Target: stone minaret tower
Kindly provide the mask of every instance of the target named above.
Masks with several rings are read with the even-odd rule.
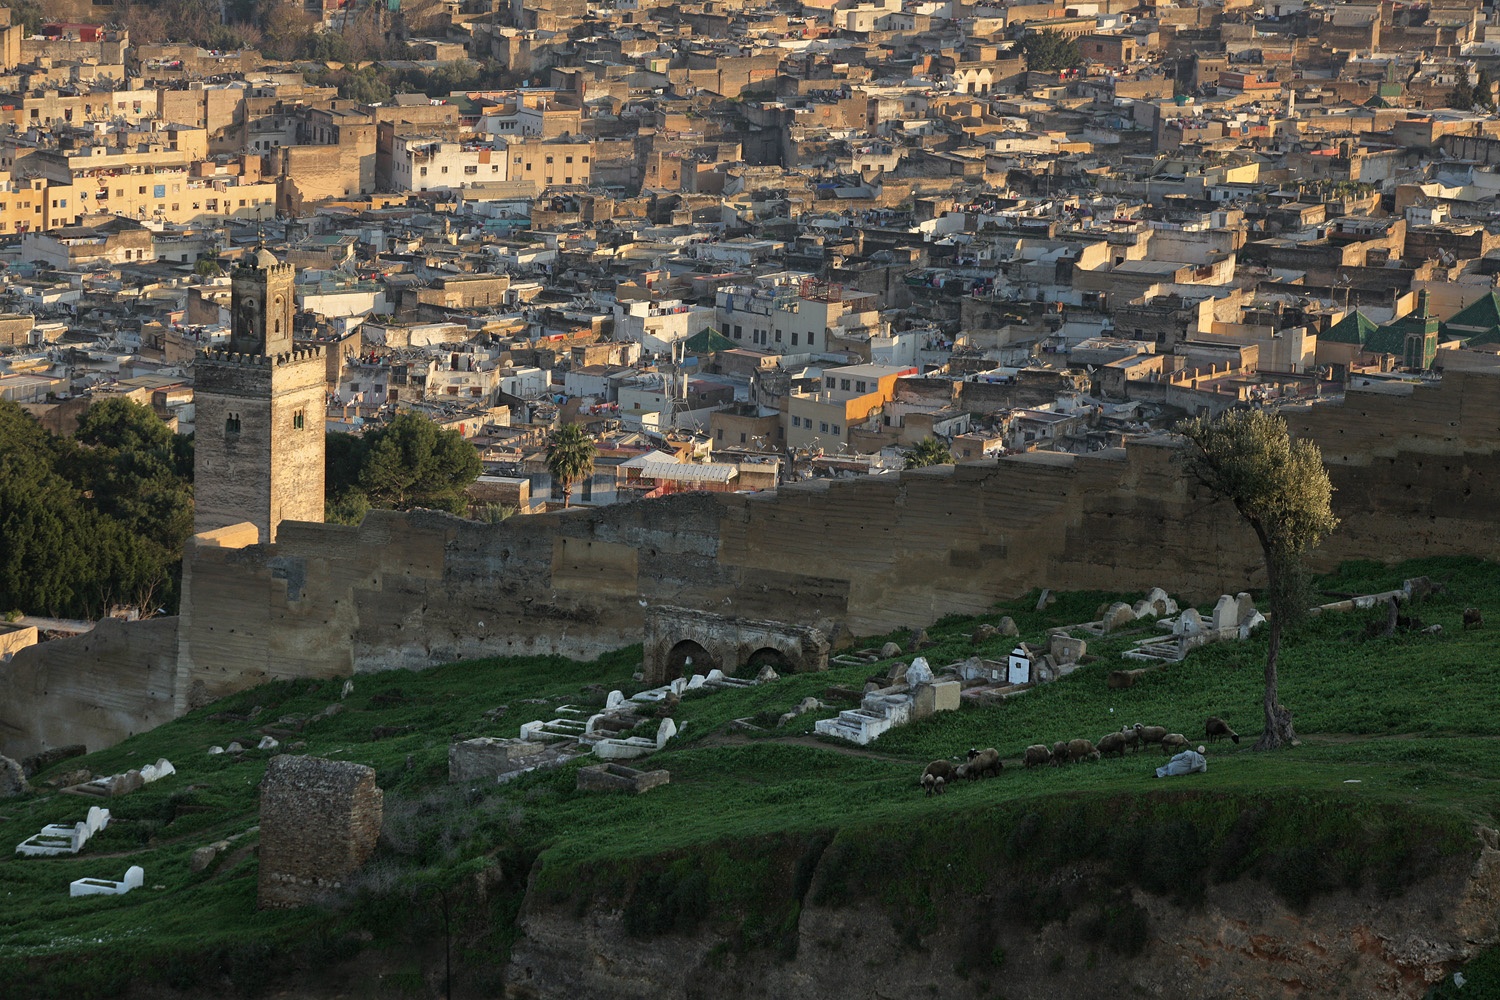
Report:
[[[200,351],[195,362],[195,533],[243,522],[254,523],[262,543],[274,542],[282,520],[322,521],[324,516],[325,388],[326,367],[321,347],[299,350],[293,346],[294,269],[263,248],[232,272],[232,329],[229,349]]]

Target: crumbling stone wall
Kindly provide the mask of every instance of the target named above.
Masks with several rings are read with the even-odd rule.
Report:
[[[0,663],[0,746],[7,755],[19,758],[65,744],[82,744],[95,751],[173,719],[178,713],[174,703],[177,668],[178,617],[166,617],[126,623],[112,618],[100,622],[92,631],[75,637],[44,642],[19,649],[8,663]]]
[[[258,904],[260,908],[290,908],[315,903],[338,888],[373,855],[381,827],[384,793],[375,785],[375,771],[367,766],[312,757],[280,755],[270,761],[261,787]]]
[[[1262,573],[1258,544],[1234,513],[1182,479],[1176,445],[1165,436],[1086,456],[1037,453],[972,464],[852,480],[816,481],[761,494],[695,494],[481,524],[430,512],[371,512],[359,528],[285,521],[273,546],[193,543],[186,561],[177,669],[169,690],[175,712],[265,680],[425,666],[490,655],[546,653],[589,657],[639,638],[645,601],[723,616],[810,625],[829,618],[857,636],[925,624],[951,613],[979,613],[1032,588],[1141,590],[1164,585],[1192,600],[1253,587]],[[1415,387],[1408,396],[1352,390],[1344,403],[1291,413],[1293,430],[1319,441],[1328,464],[1342,525],[1314,555],[1320,569],[1347,559],[1469,554],[1500,559],[1500,375],[1449,372],[1440,385]],[[35,746],[80,741],[99,748],[145,726],[130,713],[161,711],[151,672],[112,648],[86,662],[46,643],[15,658],[46,666],[50,681],[15,679],[15,664],[0,664],[0,752],[25,753]],[[88,706],[107,702],[126,710],[109,716]],[[15,750],[8,742],[21,732],[36,742]],[[75,732],[86,717],[91,736],[49,734]]]
[[[770,621],[736,618],[674,606],[660,605],[650,608],[646,617],[644,648],[644,676],[648,684],[665,684],[679,674],[681,665],[673,654],[681,644],[691,643],[706,651],[712,663],[695,663],[693,672],[705,674],[715,667],[731,675],[758,654],[770,652],[777,670],[826,670],[831,644],[825,632],[817,628]]]

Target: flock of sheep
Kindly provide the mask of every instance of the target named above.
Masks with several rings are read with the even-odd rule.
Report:
[[[1056,742],[1050,748],[1041,743],[1026,747],[1021,759],[1027,768],[1050,764],[1054,766],[1086,760],[1099,760],[1102,755],[1113,753],[1123,757],[1128,748],[1140,749],[1147,744],[1157,744],[1169,755],[1188,748],[1190,741],[1181,733],[1169,733],[1165,727],[1137,724],[1104,735],[1097,741],[1078,739]],[[947,784],[958,779],[977,780],[982,777],[999,775],[1003,765],[995,747],[982,750],[970,749],[964,762],[956,765],[951,760],[934,760],[922,772],[920,784],[928,796],[943,793]],[[1210,715],[1205,724],[1205,736],[1213,743],[1226,736],[1237,744],[1241,738],[1224,720]]]

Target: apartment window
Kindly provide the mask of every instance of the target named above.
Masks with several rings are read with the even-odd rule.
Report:
[[[836,435],[841,433],[841,425],[834,424],[831,428],[832,433]]]
[[[799,340],[799,334],[794,331],[791,335],[791,346],[798,346]]]
[[[428,173],[428,168],[424,166],[420,168],[420,176],[426,177]]]
[[[826,388],[830,390],[835,389],[836,380],[832,377],[826,377]]]
[[[855,381],[856,392],[857,391],[862,393],[866,391],[866,382],[862,380]]]
[[[522,163],[522,158],[523,157],[519,156],[514,157],[514,161],[517,165]]]
[[[840,387],[842,391],[850,391],[850,380],[846,379],[842,379]]]
[[[829,433],[829,425],[825,422],[820,422],[819,426],[820,428],[820,433]]]
[[[564,179],[564,184],[571,185],[573,182],[573,178],[570,176],[566,176]]]
[[[548,155],[545,159],[545,163],[549,165],[553,164],[554,160],[554,156]]]
[[[581,163],[585,164],[589,163],[589,156],[584,154],[581,158]]]
[[[138,188],[138,195],[145,195],[146,191],[145,185],[144,187],[143,185]]]
[[[721,441],[723,440],[724,434],[723,428],[718,428],[716,431],[716,438]]]
[[[574,158],[571,156],[565,156],[565,163],[570,164],[574,162]]]
[[[292,423],[295,430],[303,430],[305,426],[304,410],[299,409],[294,411]]]
[[[775,343],[781,343],[783,339],[783,331],[779,328],[775,330]]]
[[[794,427],[802,427],[802,422],[800,416],[795,416],[795,414],[792,418],[792,423]]]
[[[241,425],[240,416],[236,413],[231,412],[226,416],[225,434],[238,434],[241,430]]]
[[[239,198],[238,207],[242,208],[246,207],[246,202],[244,198],[240,199]]]
[[[449,170],[448,166],[444,165],[440,171],[444,174],[448,174]],[[425,169],[424,172],[425,175]]]
[[[740,437],[740,443],[746,443],[746,434],[741,432]]]
[[[498,164],[492,164],[491,169],[493,173],[498,173]]]
[[[476,175],[478,170],[477,165],[469,165],[464,167],[464,173],[469,176]]]
[[[175,212],[179,211],[180,207],[179,203],[173,203],[171,207],[171,211]]]

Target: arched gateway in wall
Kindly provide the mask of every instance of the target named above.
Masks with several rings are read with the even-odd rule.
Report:
[[[715,667],[731,675],[745,666],[771,666],[779,672],[826,670],[831,646],[825,633],[818,628],[760,620],[735,618],[660,604],[648,610],[645,626],[644,649],[644,676],[647,683],[660,684],[688,673],[706,674]]]

